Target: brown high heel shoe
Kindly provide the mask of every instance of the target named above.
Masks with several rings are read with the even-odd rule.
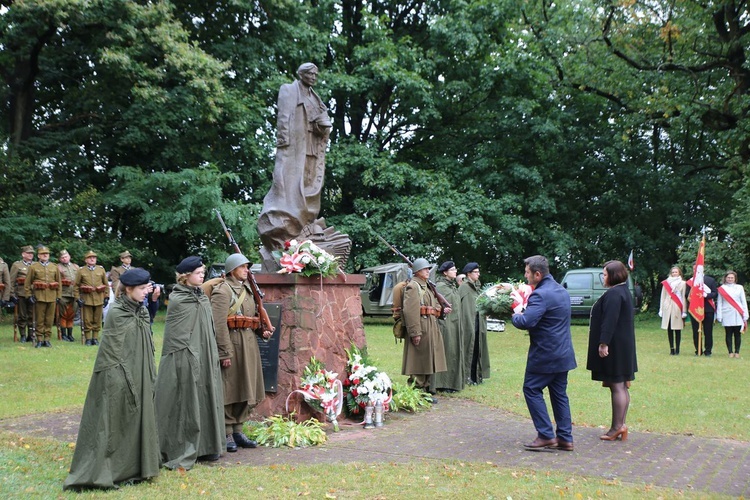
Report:
[[[628,436],[628,429],[626,425],[624,425],[614,433],[611,437],[608,433],[600,436],[600,440],[611,441],[621,440],[622,441],[626,441]]]

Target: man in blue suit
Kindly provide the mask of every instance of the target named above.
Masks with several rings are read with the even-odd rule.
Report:
[[[535,288],[529,298],[526,310],[512,315],[512,324],[518,328],[529,331],[530,341],[523,390],[528,409],[537,431],[537,437],[532,443],[525,445],[526,449],[536,451],[547,449],[558,449],[573,452],[572,422],[567,391],[568,371],[577,367],[570,332],[570,298],[568,292],[549,275],[549,264],[545,257],[538,255],[525,259],[525,279]],[[557,427],[556,432],[550,420],[543,394],[544,387],[548,389]]]

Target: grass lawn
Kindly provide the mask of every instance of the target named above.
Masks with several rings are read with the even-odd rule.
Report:
[[[168,498],[193,496],[287,498],[300,495],[315,498],[560,498],[707,498],[703,495],[647,486],[635,487],[609,481],[541,470],[507,469],[488,463],[460,463],[448,460],[441,463],[417,462],[406,465],[385,463],[376,465],[351,464],[346,466],[208,467],[200,465],[188,473],[164,472],[153,483],[127,487],[105,495],[129,498]],[[628,422],[633,431],[685,434],[750,441],[750,376],[746,359],[730,359],[726,356],[721,328],[716,329],[713,358],[694,358],[691,338],[683,340],[681,356],[670,356],[665,332],[659,330],[657,320],[639,318],[637,325],[639,372],[631,390],[632,399]],[[0,419],[44,412],[81,410],[97,349],[53,341],[54,349],[35,349],[28,344],[13,344],[11,319],[5,316],[0,324]],[[79,497],[60,490],[72,457],[72,446],[68,443],[4,432],[0,434],[0,498]],[[481,386],[471,387],[454,397],[468,398],[521,416],[528,416],[521,391],[528,337],[509,326],[504,333],[489,332],[493,376]],[[579,367],[570,374],[569,392],[575,426],[609,426],[609,392],[593,382],[585,368],[586,325],[578,324],[572,329]],[[366,328],[370,357],[396,380],[406,379],[400,375],[401,345],[394,344],[389,322],[368,322]],[[155,341],[160,354],[163,328],[163,313],[157,318]],[[81,494],[81,498],[102,497],[103,492]]]

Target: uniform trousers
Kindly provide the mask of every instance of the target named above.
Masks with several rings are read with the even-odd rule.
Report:
[[[73,297],[61,296],[58,310],[60,325],[61,328],[73,328],[75,315],[75,301]]]
[[[28,327],[30,329],[32,326],[33,319],[32,316],[32,307],[28,302],[28,298],[18,295],[18,301],[16,305],[16,323],[22,333],[24,332],[24,328]]]
[[[84,304],[82,311],[82,317],[84,333],[87,340],[92,339],[98,339],[98,335],[102,324],[102,319],[103,305],[93,306]]]
[[[562,441],[573,443],[572,428],[572,420],[567,393],[568,372],[548,373],[532,373],[527,371],[525,375],[523,390],[527,406],[539,437],[545,439],[551,439],[556,436]],[[543,394],[544,387],[548,390],[557,427],[555,431],[550,420]]]
[[[37,341],[49,341],[51,337],[51,329],[54,322],[55,312],[55,302],[45,302],[37,301],[34,306],[34,310],[36,325]]]
[[[693,334],[694,345],[696,354],[710,355],[712,354],[713,340],[713,326],[715,314],[714,312],[706,312],[703,324],[703,337],[702,341],[703,347],[702,352],[698,352],[698,337],[699,323],[691,315],[690,317]]]
[[[246,402],[238,402],[224,405],[225,421],[225,430],[227,435],[234,433],[242,432],[243,424],[248,421],[252,410],[255,405],[251,406]]]

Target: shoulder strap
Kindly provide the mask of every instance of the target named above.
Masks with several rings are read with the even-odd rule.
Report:
[[[243,303],[246,296],[246,290],[244,286],[242,287],[242,291],[238,297],[234,291],[234,290],[230,285],[230,289],[232,293],[232,298],[233,302],[228,311],[228,317],[231,316],[236,315]]]

